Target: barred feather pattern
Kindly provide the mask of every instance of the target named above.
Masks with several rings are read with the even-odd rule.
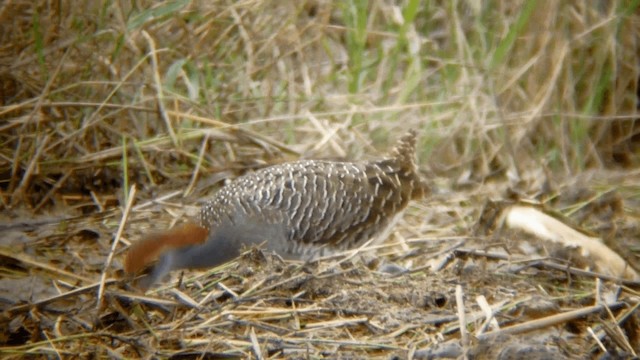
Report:
[[[238,178],[221,189],[201,210],[200,222],[203,227],[210,229],[210,239],[218,227],[253,222],[259,224],[282,225],[284,238],[264,239],[267,248],[281,252],[284,257],[301,258],[330,253],[358,246],[383,232],[406,207],[411,200],[422,198],[428,191],[428,187],[422,180],[416,170],[415,155],[416,134],[410,132],[400,139],[388,158],[369,162],[345,162],[309,160],[286,163],[262,169]]]

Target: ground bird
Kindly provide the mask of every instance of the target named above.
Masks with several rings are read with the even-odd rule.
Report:
[[[420,199],[428,192],[428,187],[418,174],[415,158],[416,134],[411,130],[400,139],[388,156],[380,160],[364,162],[351,162],[312,160],[290,162],[272,166],[241,176],[221,188],[201,209],[199,224],[188,224],[151,237],[133,245],[126,256],[124,269],[129,273],[137,273],[159,257],[158,261],[147,276],[141,279],[139,285],[146,288],[171,271],[180,269],[213,267],[233,259],[241,253],[243,247],[261,244],[268,250],[290,259],[308,259],[356,247],[371,239],[381,240],[411,200]]]

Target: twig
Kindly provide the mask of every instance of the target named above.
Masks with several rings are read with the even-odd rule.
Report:
[[[190,307],[195,308],[200,308],[199,304],[188,295],[183,292],[182,292],[176,288],[172,288],[170,291],[180,302]]]
[[[480,250],[468,249],[456,249],[452,252],[457,256],[464,255],[469,255],[477,257],[482,257],[495,260],[509,260],[513,263],[519,262],[526,263],[525,267],[547,268],[570,273],[570,274],[584,276],[594,278],[598,278],[604,280],[617,282],[629,286],[640,286],[640,281],[631,280],[627,280],[616,277],[581,269],[565,265],[554,263],[540,258],[536,259],[516,258],[512,256],[501,254],[488,252]]]
[[[553,315],[546,317],[533,320],[528,322],[507,327],[494,331],[479,335],[477,339],[486,339],[495,337],[504,334],[519,334],[555,325],[605,310],[605,308],[617,308],[626,304],[623,302],[618,302],[607,305],[597,305],[570,311],[563,313]]]
[[[59,275],[79,281],[86,283],[90,283],[92,279],[74,273],[59,269],[41,261],[32,258],[25,254],[16,253],[15,251],[9,251],[4,248],[0,247],[0,255],[8,258],[12,258],[20,262],[33,267],[40,268],[53,273]]]
[[[148,296],[132,294],[130,293],[114,292],[112,295],[119,298],[125,299],[129,301],[134,301],[142,303],[151,304],[155,306],[162,307],[164,306],[169,307],[175,307],[183,305],[182,303],[176,301],[164,299],[150,297]]]
[[[604,353],[606,353],[608,352],[606,348],[603,343],[602,343],[598,337],[594,332],[591,326],[588,326],[587,329],[592,338],[596,341],[597,344]]]
[[[604,306],[610,319],[613,320],[614,325],[611,330],[616,336],[611,336],[618,345],[626,351],[630,353],[636,358],[637,355],[630,343],[625,333],[621,328],[616,318],[611,311],[611,309],[605,304]],[[602,324],[606,326],[606,322]]]
[[[135,198],[136,190],[135,184],[133,184],[129,191],[128,201],[125,207],[121,221],[117,232],[113,242],[102,273],[99,287],[96,307],[97,311],[99,311],[102,300],[104,294],[104,290],[107,272],[111,264],[115,250],[119,242],[130,211]]]
[[[147,41],[150,49],[150,56],[157,99],[158,110],[167,127],[167,130],[172,140],[175,147],[179,149],[178,139],[173,129],[171,122],[164,105],[164,97],[162,89],[162,85],[159,72],[155,42],[147,32],[143,30],[142,34]]]
[[[343,319],[324,321],[313,323],[309,323],[305,325],[305,331],[309,331],[317,329],[335,328],[369,322],[369,317],[357,317],[359,318],[347,319]]]
[[[27,311],[33,308],[39,308],[53,302],[82,294],[91,291],[95,288],[99,286],[99,283],[96,283],[86,286],[58,295],[53,296],[33,303],[29,303],[15,306],[7,310],[8,313],[13,314],[21,312]],[[107,282],[108,284],[115,283],[117,280],[108,280]]]
[[[252,344],[252,348],[254,352],[255,357],[260,360],[263,359],[263,356],[260,349],[260,346],[253,327],[251,327],[250,332],[250,339]]]
[[[225,286],[221,281],[216,284],[220,287],[220,288],[227,292],[235,299],[239,298],[238,297],[238,294],[226,286]]]
[[[469,336],[466,327],[465,308],[463,296],[464,297],[463,289],[461,285],[456,285],[455,292],[456,303],[458,319],[462,345],[465,350],[465,354],[467,353],[466,349],[468,349],[469,343]]]
[[[58,359],[62,359],[63,358],[59,350],[49,336],[46,331],[42,331],[42,333],[43,333],[51,348],[56,354]]]
[[[170,199],[179,195],[182,191],[178,190],[176,190],[161,196],[152,199],[140,204],[133,207],[133,211],[137,211],[154,204]]]
[[[482,326],[481,326],[476,334],[476,336],[483,333],[486,329],[490,326],[495,329],[499,329],[500,328],[498,323],[494,316],[494,313],[485,297],[481,295],[476,297],[476,300],[479,306],[484,313],[486,318]]]

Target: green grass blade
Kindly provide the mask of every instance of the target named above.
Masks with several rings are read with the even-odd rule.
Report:
[[[32,30],[34,41],[34,45],[37,58],[38,62],[41,67],[44,75],[48,73],[46,69],[45,63],[44,48],[43,37],[40,20],[40,15],[36,9],[33,16]]]
[[[141,27],[146,23],[153,20],[171,15],[185,7],[191,1],[187,0],[177,0],[168,2],[160,6],[147,9],[142,11],[138,14],[130,18],[127,24],[127,30],[130,31],[137,29]]]
[[[348,89],[350,93],[357,93],[360,88],[363,79],[363,65],[364,53],[367,37],[367,18],[368,0],[355,0],[345,3],[342,7],[347,28],[346,39],[347,51],[349,55],[349,76]]]
[[[507,34],[507,36],[501,41],[493,55],[490,65],[490,69],[495,69],[496,66],[502,63],[510,51],[517,37],[522,31],[528,23],[537,5],[537,0],[527,0],[519,16]]]

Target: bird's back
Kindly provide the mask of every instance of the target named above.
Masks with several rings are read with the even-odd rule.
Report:
[[[381,233],[406,206],[410,200],[422,197],[428,189],[417,174],[414,160],[415,152],[415,134],[411,132],[401,139],[388,158],[370,162],[345,162],[309,160],[286,163],[265,168],[238,178],[223,188],[201,209],[201,224],[211,230],[210,239],[218,227],[234,224],[247,227],[247,223],[282,225],[284,237],[275,239],[263,239],[269,248],[280,252],[289,257],[303,257],[319,252],[323,253],[355,247]],[[249,243],[261,238],[258,233]]]

